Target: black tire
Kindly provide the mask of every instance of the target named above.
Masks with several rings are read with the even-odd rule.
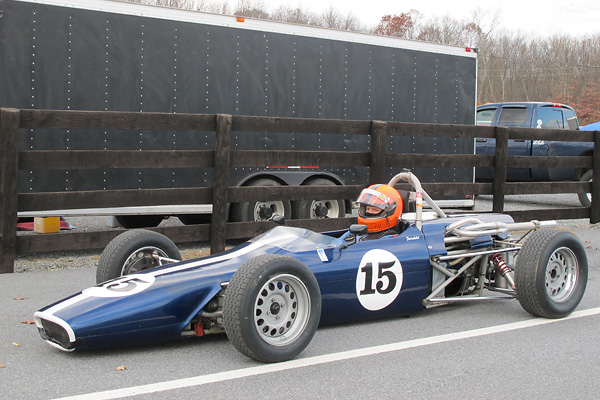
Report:
[[[591,193],[579,193],[578,195],[581,205],[585,207],[590,207],[591,205]],[[581,182],[587,181],[591,182],[592,180],[593,170],[590,170],[585,173],[584,173],[580,179]]]
[[[212,214],[187,214],[183,215],[179,215],[177,216],[180,221],[185,225],[207,224],[212,222]]]
[[[292,202],[292,218],[297,219],[337,218],[341,218],[345,216],[345,206],[343,200],[302,200]],[[306,182],[305,185],[324,186],[336,186],[335,182],[324,178],[315,178]]]
[[[536,316],[548,318],[561,318],[570,314],[577,306],[581,300],[586,288],[588,273],[588,263],[584,247],[578,238],[573,234],[568,232],[549,230],[540,230],[534,232],[529,236],[517,255],[515,267],[515,284],[517,297],[522,307],[530,313]]]
[[[143,270],[154,268],[161,265],[155,256],[178,260],[181,260],[181,256],[177,247],[170,239],[163,235],[156,232],[145,230],[131,230],[123,233],[116,237],[107,245],[100,257],[96,274],[96,282],[99,283]]]
[[[242,265],[232,278],[227,288],[224,303],[223,314],[225,330],[234,347],[243,354],[255,360],[263,362],[279,362],[292,359],[305,349],[313,337],[319,323],[321,311],[321,296],[318,283],[312,272],[301,262],[293,258],[285,256],[266,254],[254,258]]]
[[[123,228],[128,229],[135,229],[151,227],[156,227],[161,223],[164,218],[162,215],[121,215],[115,217],[117,221]]]
[[[291,217],[291,206],[290,201],[282,200],[284,201],[271,201],[253,202],[235,203],[231,205],[230,215],[233,222],[243,222],[266,221],[271,219],[272,215],[281,215],[288,219]],[[246,186],[280,186],[280,183],[271,179],[262,178],[251,182]]]

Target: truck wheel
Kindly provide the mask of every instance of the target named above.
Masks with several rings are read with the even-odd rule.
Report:
[[[579,193],[578,196],[581,204],[585,207],[590,207],[591,205],[591,199],[592,201],[591,193]],[[580,181],[585,181],[592,182],[592,180],[593,170],[590,170],[585,173],[584,173],[580,179]]]
[[[317,280],[308,267],[301,262],[291,257],[270,254],[264,254],[256,257],[243,264],[233,276],[227,287],[224,301],[223,316],[226,333],[236,349],[250,358],[263,362],[279,362],[294,358],[309,344],[318,326],[321,310],[321,295]]]
[[[335,218],[341,218],[345,216],[345,208],[343,200],[301,200],[299,201],[292,202],[292,218],[297,219]],[[330,180],[322,178],[316,178],[306,182],[305,185],[324,186],[335,186],[336,184]]]
[[[540,230],[532,233],[517,254],[515,269],[515,283],[517,298],[524,309],[535,316],[550,318],[560,318],[569,315],[577,306],[582,298],[586,288],[588,273],[588,264],[585,250],[581,242],[573,233],[549,230]]]
[[[96,282],[99,283],[122,276],[157,267],[169,263],[159,258],[166,258],[176,260],[181,260],[181,256],[176,246],[170,239],[163,235],[156,232],[145,230],[132,230],[123,233],[114,238],[106,247],[102,253],[98,265],[96,275]]]
[[[281,215],[287,218],[291,217],[291,208],[290,201],[277,201],[272,200],[266,201],[235,203],[231,205],[231,220],[235,222],[269,221],[273,215]],[[271,179],[261,178],[248,184],[247,186],[280,186],[280,183]]]
[[[161,223],[164,218],[162,215],[121,215],[115,217],[117,221],[123,228],[128,229],[136,229],[148,227],[156,227]]]

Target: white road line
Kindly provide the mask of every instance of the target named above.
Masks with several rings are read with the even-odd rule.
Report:
[[[585,317],[592,316],[600,314],[600,307],[577,311],[562,319],[544,319],[540,318],[460,332],[429,337],[353,350],[289,361],[275,364],[271,364],[181,379],[125,388],[61,398],[56,400],[106,400],[153,393],[208,384],[300,368],[346,360],[419,347],[494,334],[517,330]]]

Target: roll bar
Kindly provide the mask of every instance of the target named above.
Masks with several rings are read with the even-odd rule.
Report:
[[[416,214],[415,225],[418,229],[422,229],[422,202],[424,198],[434,212],[441,218],[446,218],[447,216],[431,198],[423,189],[419,180],[412,172],[405,171],[396,175],[389,181],[388,186],[394,187],[398,182],[403,181],[408,182],[413,188],[416,193]]]

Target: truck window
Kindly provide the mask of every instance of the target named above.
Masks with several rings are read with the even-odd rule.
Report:
[[[500,118],[497,126],[514,127],[526,127],[526,121],[527,109],[523,107],[502,107]]]
[[[476,125],[481,126],[491,126],[493,119],[497,109],[496,107],[492,108],[484,109],[477,111],[476,120]]]
[[[535,127],[545,129],[564,129],[563,115],[562,108],[550,106],[543,106],[538,109],[537,114],[535,122]]]
[[[564,126],[569,130],[578,130],[579,128],[578,121],[574,111],[570,109],[563,109]]]

